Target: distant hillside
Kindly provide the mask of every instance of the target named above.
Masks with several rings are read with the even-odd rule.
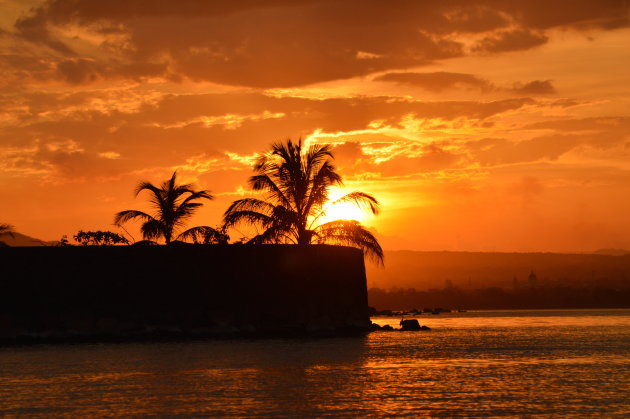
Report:
[[[595,281],[603,285],[612,286],[617,283],[630,281],[630,254],[618,256],[603,254],[508,253],[459,252],[385,251],[385,268],[379,268],[370,263],[366,263],[368,286],[389,289],[393,287],[404,288],[416,288],[417,290],[440,289],[451,286],[467,289],[494,287],[510,288],[517,284],[524,284],[533,269],[541,285],[556,285],[569,282],[591,283]]]
[[[594,252],[594,254],[605,255],[619,256],[628,255],[630,254],[630,250],[621,249],[607,248],[605,249],[600,249]]]
[[[8,234],[0,235],[0,242],[2,242],[6,245],[13,247],[34,246],[51,246],[55,244],[55,242],[48,242],[37,239],[17,232],[14,232],[12,236]]]

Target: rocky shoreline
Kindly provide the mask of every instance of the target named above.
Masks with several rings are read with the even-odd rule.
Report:
[[[371,327],[371,331],[427,331],[431,330],[428,326],[424,325],[420,325],[417,319],[402,319],[399,324],[401,328],[395,328],[390,325],[380,325],[376,323],[372,323]]]

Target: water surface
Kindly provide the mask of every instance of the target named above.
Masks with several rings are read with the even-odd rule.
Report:
[[[318,339],[212,340],[178,343],[47,345],[0,348],[0,416],[77,417],[81,416],[162,415],[187,417],[208,415],[251,416],[493,416],[628,417],[630,413],[630,310],[514,311],[474,312],[418,316],[419,321],[433,328],[431,332],[376,332],[363,337]],[[378,323],[398,324],[399,318],[375,318]]]

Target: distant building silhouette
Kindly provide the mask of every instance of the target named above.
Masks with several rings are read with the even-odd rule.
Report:
[[[532,269],[531,272],[529,276],[528,277],[528,283],[530,288],[534,288],[538,287],[538,278]]]

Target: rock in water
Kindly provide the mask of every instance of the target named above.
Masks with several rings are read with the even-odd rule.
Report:
[[[421,327],[417,319],[409,319],[405,320],[401,320],[400,323],[401,329],[399,330],[406,331],[416,331],[421,330]]]

